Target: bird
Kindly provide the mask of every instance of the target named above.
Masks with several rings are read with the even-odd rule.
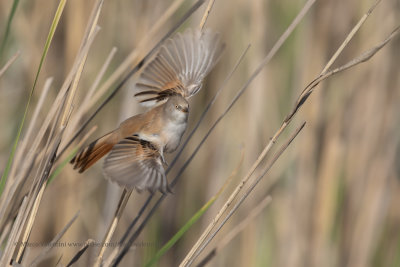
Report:
[[[208,29],[204,31],[187,29],[183,34],[178,33],[164,43],[156,54],[144,68],[136,84],[137,92],[134,97],[139,98],[139,102],[150,108],[148,111],[129,118],[122,122],[118,128],[101,137],[79,151],[70,162],[76,170],[82,173],[103,157],[106,156],[103,163],[103,173],[106,178],[122,187],[140,192],[147,190],[151,192],[159,191],[163,193],[171,192],[169,187],[164,168],[167,164],[163,152],[171,153],[176,150],[187,127],[189,111],[188,99],[201,89],[203,80],[219,60],[224,47],[218,34]]]
[[[129,118],[121,123],[118,128],[110,132],[96,140],[79,152],[71,161],[74,166],[81,173],[85,171],[101,158],[108,153],[103,163],[103,172],[107,178],[121,186],[127,188],[135,188],[140,192],[144,190],[154,191],[157,189],[164,193],[170,191],[167,182],[163,166],[166,162],[163,153],[176,151],[187,125],[189,105],[186,99],[178,94],[170,97],[164,104],[155,107],[144,113]]]

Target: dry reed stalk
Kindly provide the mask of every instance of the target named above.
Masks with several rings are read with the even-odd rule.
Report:
[[[39,255],[36,256],[34,260],[30,262],[29,266],[38,266],[47,256],[48,258],[48,253],[55,247],[53,246],[47,246],[44,250],[43,248]],[[79,212],[79,210],[73,217],[65,226],[52,240],[49,244],[56,244],[62,237],[75,221],[77,219]]]
[[[19,183],[23,178],[28,176],[28,171],[30,170],[30,166],[33,166],[34,162],[41,160],[36,158],[36,152],[42,139],[42,138],[47,130],[49,125],[52,121],[56,111],[57,111],[63,102],[62,93],[65,93],[68,86],[64,85],[65,90],[61,90],[50,111],[38,134],[36,136],[29,151],[24,159],[23,167],[20,169],[20,173],[16,173],[15,180],[11,179],[15,177],[10,177],[10,181],[6,183],[5,189],[1,197],[0,202],[0,225],[4,224],[7,216],[3,216],[8,208],[16,190],[19,185]],[[90,39],[90,40],[81,52],[81,58],[85,52],[87,53],[93,38]],[[76,66],[69,75],[69,79],[71,80],[73,71],[77,70]],[[16,161],[13,165],[15,169],[18,164]],[[13,170],[10,171],[13,172]]]
[[[62,105],[55,105],[59,103],[65,104],[66,97],[60,98],[60,102],[55,101],[53,106],[58,114],[55,117],[51,131],[43,151],[49,151],[49,153],[44,152],[42,159],[39,159],[40,163],[36,173],[36,177],[34,178],[30,192],[28,196],[28,206],[23,211],[23,218],[16,227],[18,227],[18,234],[12,240],[10,237],[8,241],[11,245],[20,239],[19,234],[22,233],[21,241],[23,245],[28,241],[33,225],[46,185],[52,167],[54,163],[58,148],[61,141],[64,130],[70,117],[72,102],[69,103],[69,106],[65,105],[63,110]],[[91,45],[98,30],[92,27],[93,31],[90,31],[82,46],[74,68],[75,72],[74,74],[69,76],[71,81],[75,77],[79,76],[78,72],[83,71],[82,63],[85,59]],[[21,263],[23,255],[25,250],[25,246],[20,246],[19,249],[16,245],[15,249],[17,253],[16,260],[17,263]],[[12,257],[13,253],[10,251],[6,257]],[[51,114],[49,122],[51,121],[53,116]],[[9,195],[9,201],[13,195]],[[67,95],[68,94],[68,90],[66,90]],[[32,158],[33,162],[36,160]]]
[[[274,155],[272,159],[262,171],[262,174],[251,184],[247,190],[243,195],[232,208],[222,221],[217,227],[215,231],[211,233],[211,232],[206,231],[202,234],[207,233],[206,237],[209,235],[208,239],[204,238],[204,241],[200,243],[194,247],[195,249],[192,248],[193,253],[190,257],[186,256],[179,266],[190,266],[197,257],[211,241],[219,231],[223,227],[227,221],[235,212],[251,192],[252,192],[259,182],[267,173],[282,154],[305,126],[305,121],[301,125],[291,136],[280,148]],[[219,221],[215,221],[215,225]]]
[[[65,127],[61,128],[60,134],[56,135],[57,125],[61,117],[62,108],[60,107],[54,123],[52,128],[50,132],[50,136],[47,140],[46,144],[44,148],[45,153],[40,163],[35,176],[33,182],[32,186],[28,195],[28,205],[26,210],[24,219],[21,224],[20,228],[22,232],[21,240],[22,244],[26,244],[28,242],[32,229],[44,191],[46,187],[46,183],[49,176],[51,167],[54,162],[56,152],[58,148],[62,133]],[[15,260],[17,263],[21,263],[23,255],[25,251],[26,246],[21,246],[17,251],[17,255]],[[47,151],[51,151],[48,154]]]
[[[87,54],[84,54],[82,59],[78,67],[78,69],[75,75],[69,90],[68,90],[66,102],[65,104],[67,108],[64,111],[61,122],[61,127],[65,127],[67,123],[67,120],[73,108],[73,101],[81,76],[87,58]],[[83,39],[81,45],[80,49],[82,49],[91,37],[94,36],[98,29],[97,23],[103,6],[104,0],[98,0],[95,5],[90,16],[85,34]]]
[[[19,234],[19,230],[18,227],[20,224],[24,216],[24,211],[26,207],[27,203],[27,198],[25,195],[22,202],[16,218],[11,230],[8,240],[18,240],[17,238]],[[13,254],[13,246],[16,246],[20,243],[11,242],[7,242],[0,259],[0,265],[3,266],[7,266],[10,264]]]
[[[114,217],[106,232],[99,254],[94,265],[95,266],[101,266],[106,248],[106,244],[110,242],[118,223],[119,222],[127,203],[132,192],[132,190],[123,189],[119,202],[115,211]]]
[[[209,0],[208,3],[208,4],[205,11],[200,23],[199,26],[200,29],[203,30],[206,22],[213,6],[215,1],[216,0]]]
[[[294,107],[292,112],[286,117],[285,121],[289,121],[293,116],[297,110],[304,102],[312,92],[314,87],[319,83],[318,79],[325,79],[321,77],[323,76],[330,75],[325,78],[338,72],[344,71],[344,70],[362,62],[365,62],[384,46],[388,42],[393,38],[393,36],[388,38],[381,44],[374,48],[375,50],[365,52],[370,54],[365,56],[362,60],[354,64],[351,61],[341,67],[336,69],[332,71],[328,75],[328,71],[339,56],[354,36],[359,30],[369,16],[377,6],[381,0],[377,0],[361,18],[358,22],[352,29],[340,46],[333,55],[325,66],[321,72],[320,76],[313,81],[303,90],[298,99]],[[392,34],[398,30],[395,29]],[[357,58],[352,61],[357,61]]]
[[[397,75],[398,69],[392,67],[397,60],[391,53],[396,50],[398,46],[391,44],[391,50],[385,49],[376,60],[369,77],[363,80],[354,93],[357,95],[357,100],[353,101],[354,114],[351,118],[351,123],[346,129],[349,133],[349,149],[345,170],[348,175],[344,182],[348,191],[348,204],[345,214],[350,214],[352,219],[347,222],[346,243],[342,249],[349,252],[345,262],[350,266],[372,266],[376,263],[374,254],[382,250],[386,251],[389,238],[385,237],[385,232],[392,236],[391,230],[388,230],[387,217],[390,216],[389,209],[391,205],[396,206],[397,202],[394,198],[395,193],[392,182],[396,181],[395,167],[398,161],[398,149],[400,141],[398,137],[398,127],[395,122],[398,121],[398,98],[393,97],[392,80]],[[389,256],[378,265],[385,266],[394,266],[399,265]],[[381,15],[390,12],[390,7],[386,6],[381,11]],[[395,18],[384,22],[386,26],[397,22]],[[360,129],[364,130],[363,134],[359,134]],[[360,113],[359,117],[353,116]],[[373,34],[379,36],[379,32]]]
[[[0,70],[0,78],[7,70],[16,60],[20,55],[20,51],[17,51],[6,63]]]
[[[0,236],[0,244],[2,244],[6,241],[5,240],[8,236],[11,230],[12,222],[10,222],[12,221],[8,222],[2,230],[2,232]]]
[[[257,206],[253,208],[249,214],[238,224],[223,237],[216,245],[199,263],[196,267],[200,267],[204,266],[216,256],[219,251],[220,251],[228,244],[239,234],[251,223],[252,223],[257,216],[270,204],[272,199],[270,195],[267,195]]]
[[[37,121],[39,113],[42,109],[43,108],[43,104],[46,98],[53,80],[53,78],[48,78],[45,82],[43,89],[38,102],[29,123],[28,128],[20,144],[20,147],[15,155],[15,160],[16,162],[20,162],[22,158],[25,154],[27,152],[26,149],[31,139],[32,141],[33,136],[32,136],[34,128],[37,124]],[[13,168],[10,173],[10,177],[14,177],[17,170],[16,168]]]
[[[71,119],[71,122],[70,122],[65,135],[66,135],[67,139],[68,139],[77,128],[80,121],[88,111],[90,107],[89,105],[85,105],[85,103],[87,103],[92,99],[95,92],[100,82],[100,81],[104,76],[104,75],[117,51],[117,47],[113,47],[102,66],[94,81],[92,85],[89,89],[81,105],[76,109],[75,113]],[[61,150],[59,154],[57,156],[57,160],[59,159],[62,154],[63,154],[64,150]],[[61,146],[64,147],[66,146]]]
[[[83,48],[78,54],[75,63],[63,84],[53,104],[40,129],[36,135],[32,143],[31,141],[31,146],[22,163],[15,162],[11,169],[11,173],[15,167],[19,164],[19,168],[14,177],[10,177],[9,181],[6,183],[4,191],[0,199],[0,227],[4,224],[6,219],[8,218],[5,214],[10,205],[15,192],[23,179],[28,176],[28,173],[34,162],[40,160],[36,158],[37,152],[41,142],[49,126],[53,120],[55,115],[57,111],[64,101],[64,97],[68,89],[73,77],[77,70],[79,65],[77,63],[82,59],[84,55],[88,53],[90,46],[94,39],[95,33],[88,41]]]

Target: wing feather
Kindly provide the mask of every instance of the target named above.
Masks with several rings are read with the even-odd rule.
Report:
[[[163,100],[174,94],[180,94],[188,99],[199,91],[203,80],[215,65],[218,61],[224,48],[224,44],[220,41],[220,35],[208,29],[204,31],[187,29],[183,34],[177,33],[172,39],[168,39],[162,46],[157,54],[144,69],[136,85],[137,93],[134,95],[143,103],[148,102],[149,106],[155,104],[159,101]]]
[[[169,191],[168,185],[160,154],[158,150],[151,142],[141,139],[135,136],[125,138],[114,146],[106,158],[103,164],[103,170],[106,177],[121,186],[128,188],[134,188],[140,192],[146,190],[153,192],[159,190],[164,193]]]

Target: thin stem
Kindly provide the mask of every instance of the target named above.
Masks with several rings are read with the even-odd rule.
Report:
[[[271,162],[267,165],[262,173],[250,186],[245,193],[238,201],[219,225],[217,228],[210,236],[193,254],[190,258],[188,256],[179,266],[190,266],[197,257],[204,249],[215,236],[227,221],[234,213],[242,203],[247,197],[254,189],[259,182],[267,173],[269,171],[276,161],[282,154],[305,126],[305,122],[303,122],[300,127],[296,130],[285,144],[281,146],[280,150],[276,153]]]
[[[107,247],[107,245],[110,241],[112,237],[118,223],[119,222],[130,196],[132,192],[132,190],[128,190],[124,188],[122,193],[116,210],[114,216],[113,220],[109,226],[103,241],[100,252],[97,259],[95,266],[100,266],[104,255],[104,253]]]

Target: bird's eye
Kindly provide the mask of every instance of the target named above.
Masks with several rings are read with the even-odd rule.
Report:
[[[179,106],[177,105],[174,106],[176,107],[174,108],[179,109]]]

